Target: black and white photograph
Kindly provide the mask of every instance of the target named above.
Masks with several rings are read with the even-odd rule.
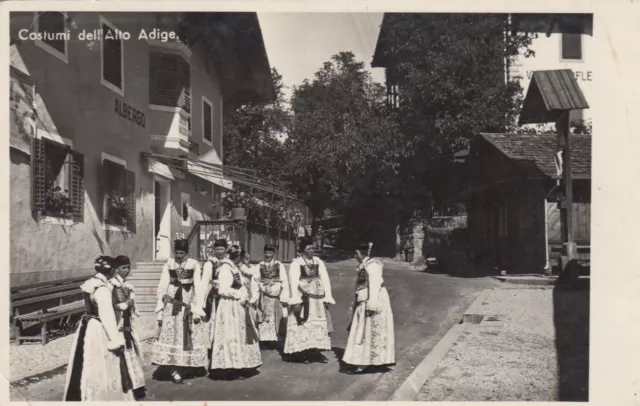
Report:
[[[604,31],[591,12],[468,12],[334,11],[216,11],[208,1],[201,11],[169,11],[60,10],[10,10],[9,15],[9,168],[7,257],[10,293],[7,357],[11,402],[162,401],[437,401],[589,402],[594,369],[590,360],[591,306],[592,200],[595,191],[592,136],[610,137],[596,122],[597,84],[609,80],[596,66],[606,56],[595,44]]]

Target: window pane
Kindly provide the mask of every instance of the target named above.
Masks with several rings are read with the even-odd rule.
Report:
[[[582,59],[582,36],[579,34],[562,34],[562,59],[578,60]]]
[[[120,39],[117,39],[117,35],[115,31],[105,24],[102,25],[103,45],[103,71],[104,79],[118,88],[122,90],[122,43]]]
[[[207,103],[203,101],[203,108],[204,130],[204,138],[212,143],[212,106]]]
[[[64,22],[65,18],[63,14],[59,12],[44,12],[39,14],[38,23],[38,29],[40,33],[46,33],[42,42],[43,42],[65,55],[65,40],[63,35],[65,32],[65,24]]]
[[[183,221],[188,221],[189,217],[189,204],[188,200],[183,200],[182,209],[182,215]]]
[[[49,142],[45,144],[46,155],[45,169],[46,195],[45,204],[45,210],[48,215],[59,217],[67,217],[71,215],[72,209],[69,192],[70,186],[70,158],[69,149],[65,146]]]

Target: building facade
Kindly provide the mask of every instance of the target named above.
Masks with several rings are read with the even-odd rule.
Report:
[[[596,95],[593,83],[595,79],[593,69],[595,57],[595,43],[593,39],[593,15],[589,14],[512,14],[511,19],[513,29],[522,32],[529,32],[537,34],[530,46],[536,55],[525,57],[523,53],[507,64],[507,73],[510,80],[517,78],[524,92],[528,90],[534,70],[543,70],[571,69],[587,101],[594,99]],[[592,118],[590,109],[571,111],[571,118],[574,123],[590,124]]]
[[[225,103],[243,103],[243,98],[226,89],[239,80],[266,89],[271,86],[269,68],[261,34],[249,44],[246,53],[262,61],[246,66],[225,66],[226,70],[239,70],[245,74],[228,80],[221,73],[221,60],[237,64],[238,59],[223,58],[206,47],[202,41],[187,45],[178,40],[179,20],[177,14],[149,13],[39,13],[12,13],[11,18],[11,213],[11,284],[23,284],[76,276],[92,271],[94,258],[100,255],[128,255],[133,262],[162,260],[171,255],[172,241],[178,234],[188,235],[196,221],[220,218],[220,193],[232,186],[231,182],[192,168],[199,162],[222,165],[222,117]],[[256,13],[242,13],[237,30],[251,28],[260,34]],[[163,156],[165,160],[149,158],[148,153]],[[182,165],[166,165],[173,158]]]

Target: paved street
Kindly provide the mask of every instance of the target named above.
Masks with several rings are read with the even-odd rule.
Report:
[[[263,364],[258,375],[243,381],[216,381],[203,377],[190,380],[181,385],[155,381],[151,377],[155,367],[150,365],[146,370],[150,400],[190,400],[194,401],[215,400],[308,400],[386,400],[428,353],[451,326],[459,322],[462,314],[481,290],[498,283],[488,278],[459,278],[446,275],[430,274],[389,267],[385,269],[386,285],[390,292],[395,319],[397,364],[393,371],[383,374],[347,375],[339,372],[338,358],[346,345],[348,317],[348,309],[353,292],[354,266],[345,266],[343,261],[340,267],[328,265],[337,305],[332,308],[335,331],[332,337],[333,351],[325,354],[330,361],[326,364],[297,364],[284,362],[276,350],[263,351]],[[42,381],[12,390],[12,400],[19,400],[28,395],[29,401],[61,400],[64,375],[58,375]]]

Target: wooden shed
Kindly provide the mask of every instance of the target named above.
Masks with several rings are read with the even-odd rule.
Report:
[[[556,265],[562,242],[558,186],[558,172],[554,158],[557,147],[557,136],[553,134],[480,134],[472,144],[465,163],[468,182],[464,188],[453,196],[451,200],[466,202],[468,209],[468,225],[471,255],[477,263],[488,263],[512,272],[529,272],[538,273]],[[574,194],[573,227],[578,249],[578,259],[588,259],[588,248],[590,244],[591,158],[591,135],[572,135],[571,139],[574,157],[572,165]]]

